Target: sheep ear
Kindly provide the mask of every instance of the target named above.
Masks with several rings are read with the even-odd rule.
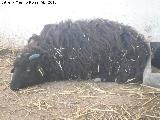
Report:
[[[29,56],[29,60],[33,60],[40,57],[40,54],[31,54],[33,55]]]

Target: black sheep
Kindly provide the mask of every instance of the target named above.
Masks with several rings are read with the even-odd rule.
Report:
[[[29,39],[28,44],[24,49],[21,54],[17,57],[14,64],[12,81],[11,82],[11,89],[14,90],[41,83],[48,81],[62,80],[69,79],[91,79],[99,77],[104,81],[108,81],[120,83],[133,82],[142,82],[143,78],[143,72],[150,54],[149,49],[142,35],[136,32],[133,28],[114,22],[108,20],[101,19],[97,19],[93,20],[85,20],[77,21],[73,22],[70,20],[56,24],[45,25],[40,35],[34,35]]]

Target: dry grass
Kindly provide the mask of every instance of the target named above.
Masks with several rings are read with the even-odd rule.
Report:
[[[114,83],[104,83],[98,82],[96,83],[91,80],[87,81],[65,81],[53,82],[40,85],[21,90],[17,92],[14,92],[9,89],[10,75],[11,77],[10,70],[17,50],[8,50],[0,49],[0,112],[0,120],[47,120],[94,120],[141,120],[156,120],[160,119],[160,89],[153,88],[145,86],[132,84],[123,85],[119,85]]]

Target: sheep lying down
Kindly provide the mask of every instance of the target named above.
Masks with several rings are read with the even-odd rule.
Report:
[[[78,79],[92,79],[99,78],[100,81],[109,82],[125,83],[132,82],[142,82],[143,78],[143,72],[150,54],[149,48],[145,42],[144,37],[131,27],[111,21],[103,19],[95,19],[91,20],[81,20],[73,22],[71,20],[63,21],[57,24],[51,24],[45,25],[39,36],[35,34],[29,38],[28,43],[24,48],[21,53],[17,56],[14,62],[13,68],[11,71],[13,74],[10,86],[12,90],[18,90],[30,86],[50,81],[66,80],[71,79],[77,80]]]

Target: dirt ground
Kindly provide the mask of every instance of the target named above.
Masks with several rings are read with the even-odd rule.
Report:
[[[14,58],[12,51],[4,54],[2,50],[0,53],[0,120],[98,120],[156,120],[160,120],[160,89],[153,88],[145,86],[132,84],[118,84],[114,83],[94,82],[93,80],[79,81],[61,81],[46,83],[41,85],[35,86],[15,92],[11,91],[9,87],[10,79],[11,75],[10,72]]]

